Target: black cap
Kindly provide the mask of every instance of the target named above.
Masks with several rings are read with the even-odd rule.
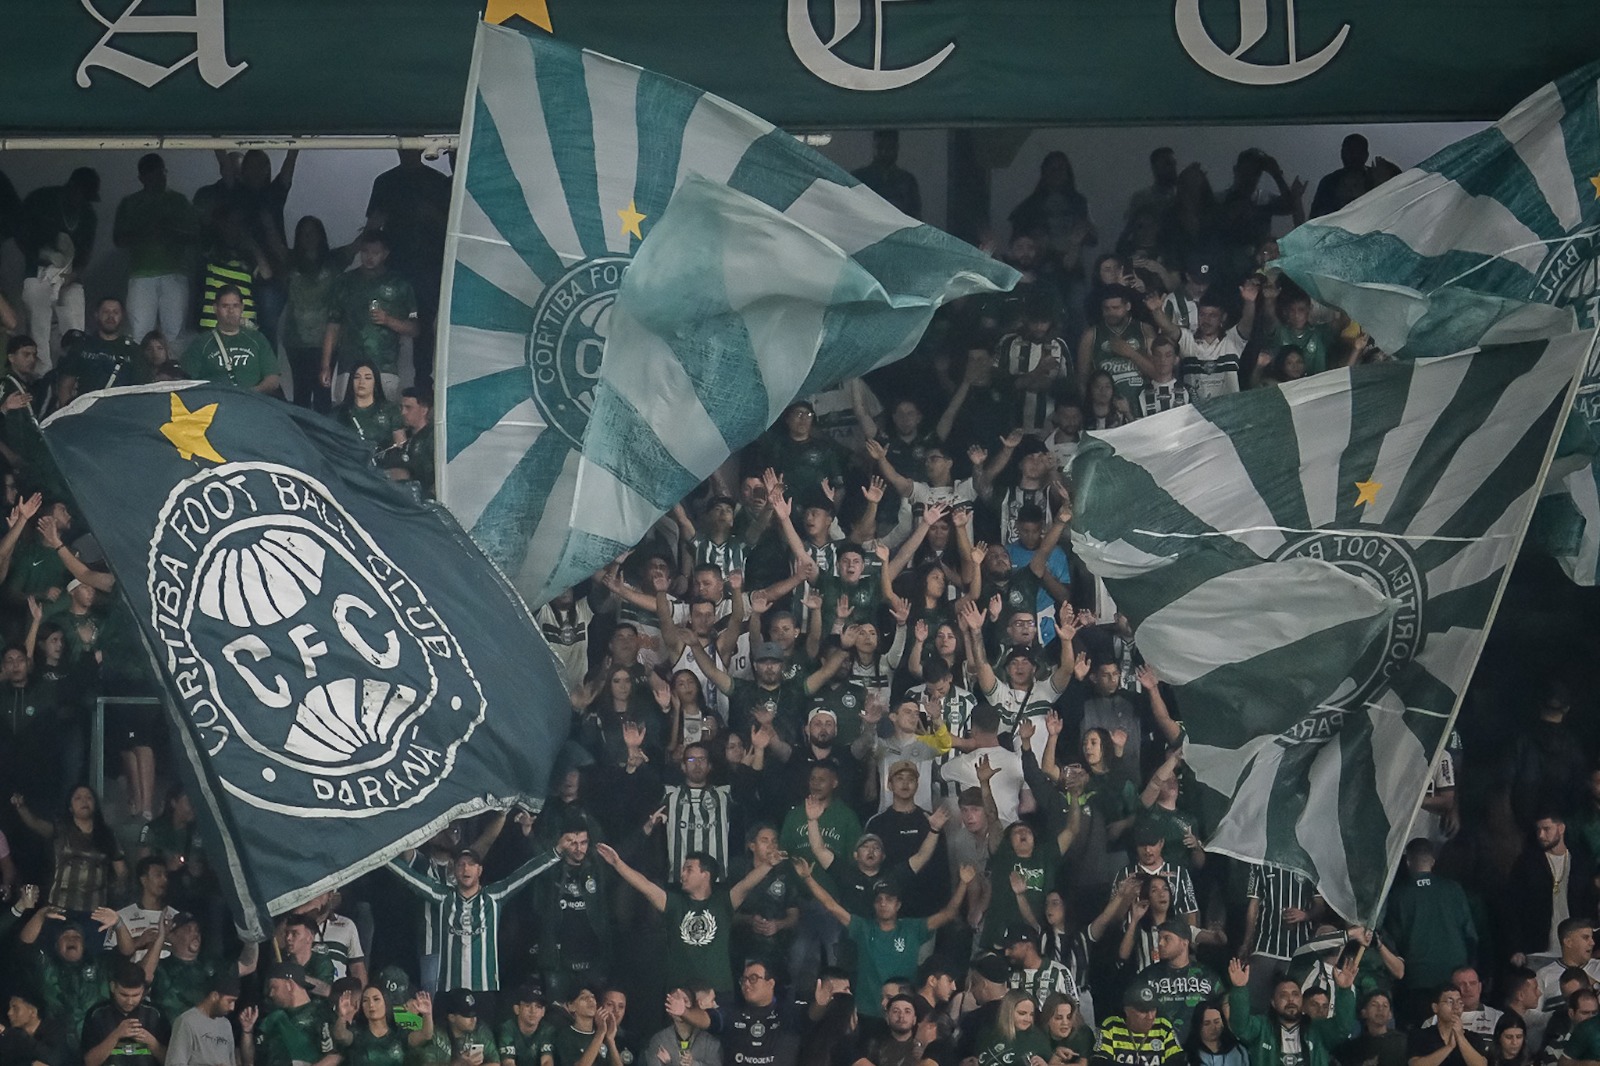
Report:
[[[972,969],[985,979],[993,983],[1002,984],[1008,983],[1011,975],[1011,965],[1004,957],[990,953],[979,957],[972,965]]]
[[[1188,923],[1177,920],[1170,920],[1158,926],[1158,932],[1171,934],[1187,941],[1192,940],[1192,932]]]
[[[1000,940],[1000,946],[1007,948],[1019,944],[1033,942],[1033,932],[1030,926],[1017,923],[1007,927]]]
[[[481,866],[483,863],[483,859],[480,853],[476,850],[472,848],[461,848],[456,852],[454,857],[458,859],[463,858],[468,858],[473,862]]]
[[[478,1017],[479,1005],[477,998],[471,990],[454,990],[444,993],[442,1007],[445,1014],[452,1014],[463,1017]]]
[[[238,997],[241,993],[241,983],[236,968],[231,966],[227,966],[213,975],[208,985],[208,991],[226,997]]]
[[[536,1003],[540,1005],[545,1005],[547,1001],[542,985],[536,982],[526,982],[515,989],[510,1003],[515,1004]]]
[[[303,987],[307,984],[307,977],[305,969],[301,964],[288,960],[283,960],[270,964],[267,968],[265,974],[265,980],[270,981],[280,979],[288,980]]]
[[[1133,1007],[1141,1009],[1155,1009],[1157,1005],[1157,996],[1148,983],[1141,981],[1135,981],[1124,990],[1123,1003],[1125,1007]]]
[[[169,930],[174,931],[186,924],[199,922],[198,916],[191,912],[186,911],[175,914]]]

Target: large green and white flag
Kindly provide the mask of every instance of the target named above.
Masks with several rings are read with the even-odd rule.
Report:
[[[439,497],[535,606],[614,559],[721,462],[769,426],[791,401],[909,353],[940,303],[962,295],[1011,288],[1017,273],[957,239],[905,216],[827,159],[747,111],[677,81],[540,35],[481,25],[468,88],[448,238],[439,353]],[[626,317],[635,342],[619,347],[612,330]],[[676,201],[689,184],[699,189],[681,211]]]
[[[1484,640],[1501,589],[1529,518],[1589,333],[1559,339],[1330,372],[1284,386],[1205,401],[1084,438],[1072,468],[1075,493],[1074,547],[1133,623],[1141,651],[1175,690],[1186,732],[1185,754],[1215,819],[1207,850],[1298,870],[1349,920],[1372,920]]]
[[[1494,125],[1445,149],[1340,211],[1298,227],[1281,241],[1278,266],[1319,300],[1345,309],[1384,349],[1409,357],[1439,355],[1481,345],[1552,337],[1597,325],[1600,282],[1600,65],[1596,62],[1541,88]],[[1563,445],[1563,461],[1552,472],[1537,528],[1537,541],[1579,584],[1594,585],[1600,575],[1600,466],[1593,465],[1600,433],[1600,359],[1589,364],[1574,412],[1574,431]]]

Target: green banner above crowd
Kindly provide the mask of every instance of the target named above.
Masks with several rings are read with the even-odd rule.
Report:
[[[0,71],[0,136],[417,135],[454,133],[459,120],[477,18],[550,28],[560,39],[703,86],[786,127],[1098,124],[1483,119],[1495,117],[1539,85],[1600,55],[1600,28],[1586,0],[1489,0],[1469,6],[1446,0],[1169,0],[1133,5],[1117,0],[723,0],[489,0],[404,0],[377,6],[352,0],[85,0],[12,4],[6,19],[8,61]]]

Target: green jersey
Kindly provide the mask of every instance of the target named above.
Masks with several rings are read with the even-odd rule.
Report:
[[[391,447],[394,443],[395,431],[405,431],[398,405],[387,401],[381,403],[373,403],[364,408],[356,406],[353,402],[338,409],[335,413],[336,420],[350,428],[367,443],[375,454]]]
[[[523,1033],[518,1022],[513,1018],[503,1023],[498,1030],[499,1057],[502,1061],[513,1060],[520,1066],[538,1066],[547,1057],[553,1057],[555,1028],[547,1022],[543,1022],[531,1033]]]
[[[360,360],[371,360],[380,373],[399,374],[400,336],[394,330],[371,321],[371,312],[375,308],[395,319],[415,319],[417,315],[416,299],[410,284],[398,275],[388,271],[373,273],[358,269],[341,275],[334,284],[329,312],[329,321],[340,326],[336,355],[338,371],[346,373]]]
[[[595,1031],[583,1032],[570,1025],[558,1027],[552,1036],[551,1045],[555,1066],[573,1066],[582,1059],[594,1039]],[[609,1047],[602,1042],[595,1060],[596,1066],[610,1063],[609,1054]]]
[[[1020,872],[1026,888],[1025,896],[1035,917],[1044,914],[1045,897],[1053,888],[1061,858],[1056,835],[1047,831],[1036,831],[1033,851],[1027,858],[1016,855],[1008,837],[994,855],[990,865],[991,903],[983,924],[988,940],[996,940],[1009,926],[1022,923],[1021,911],[1009,880],[1012,871]]]
[[[150,993],[151,1002],[168,1018],[176,1018],[197,1005],[208,993],[211,981],[223,964],[216,959],[200,956],[192,960],[183,960],[174,955],[169,955],[158,962]]]
[[[1121,340],[1142,354],[1147,354],[1147,346],[1144,333],[1138,322],[1130,320],[1119,331],[1102,324],[1093,328],[1094,339],[1091,357],[1094,370],[1103,370],[1110,374],[1114,382],[1117,396],[1127,400],[1131,411],[1136,415],[1139,410],[1139,397],[1144,387],[1144,379],[1136,364],[1131,358],[1117,353],[1112,346],[1114,341]]]
[[[352,1043],[344,1052],[344,1066],[404,1066],[409,1048],[408,1035],[391,1025],[382,1037],[376,1036],[364,1025],[352,1025]],[[486,1062],[491,1058],[486,1055]]]
[[[487,1065],[493,1063],[499,1048],[499,1042],[489,1025],[480,1022],[470,1033],[459,1034],[450,1029],[445,1029],[452,1059],[465,1058],[469,1052],[475,1049],[482,1052],[483,1061]]]
[[[224,382],[245,388],[254,388],[270,377],[278,376],[279,370],[276,352],[264,335],[251,328],[243,328],[231,336],[218,329],[203,333],[192,342],[183,359],[184,371],[193,379],[215,382]]]
[[[716,990],[732,990],[734,986],[730,955],[733,909],[729,893],[725,890],[716,890],[706,900],[694,900],[682,892],[668,891],[664,914],[663,928],[666,941],[665,960],[665,979],[667,988],[683,987],[700,980]]]
[[[786,918],[791,908],[798,908],[802,897],[800,880],[791,865],[781,864],[771,869],[749,893],[738,909],[738,914],[745,919],[758,917],[776,921]],[[747,920],[739,926],[735,940],[738,956],[742,960],[759,959],[775,971],[785,965],[793,935],[791,930],[783,930],[770,937],[759,935]],[[748,872],[751,864],[745,859],[729,873],[730,881],[738,881]]]
[[[36,957],[37,985],[48,1014],[65,1025],[68,1033],[81,1034],[84,1021],[90,1010],[109,997],[109,967],[98,960],[87,960],[74,964],[63,962],[53,954],[47,954],[41,950]]]
[[[1305,360],[1305,373],[1309,375],[1325,371],[1328,366],[1328,357],[1337,342],[1332,330],[1324,325],[1310,324],[1303,330],[1292,330],[1287,325],[1279,324],[1267,338],[1267,346],[1274,355],[1291,346],[1301,349]]]
[[[855,987],[863,992],[857,1002],[858,1012],[863,1016],[882,1017],[881,998],[874,990],[881,990],[883,983],[891,979],[912,980],[916,974],[919,952],[932,935],[925,918],[899,918],[891,929],[886,930],[875,920],[855,915],[851,920],[847,934],[857,947],[857,975]]]
[[[498,946],[499,918],[504,901],[524,886],[550,862],[550,856],[540,853],[500,881],[483,887],[471,896],[464,896],[452,885],[437,881],[397,859],[391,860],[389,866],[412,891],[429,901],[431,928],[437,930],[442,942],[434,944],[440,956],[439,988],[495,992],[500,986]]]
[[[256,1066],[294,1066],[312,1063],[335,1050],[329,1012],[323,1001],[312,1001],[300,1006],[273,1010],[260,1019],[255,1030]]]

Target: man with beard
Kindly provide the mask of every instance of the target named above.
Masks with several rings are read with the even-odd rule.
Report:
[[[1267,1015],[1252,1014],[1248,986],[1251,966],[1237,958],[1230,961],[1228,975],[1231,986],[1227,999],[1230,1015],[1230,1025],[1248,1051],[1253,1066],[1328,1066],[1332,1051],[1354,1027],[1353,987],[1357,972],[1357,961],[1353,955],[1335,974],[1336,993],[1332,1017],[1313,1021],[1302,1014],[1302,993],[1298,982],[1281,975],[1276,979]]]
[[[772,772],[784,774],[787,783],[782,793],[791,805],[800,803],[812,791],[812,771],[821,765],[834,772],[840,791],[847,796],[861,795],[862,767],[848,747],[838,742],[837,714],[831,707],[819,705],[810,708],[802,742],[791,749],[783,769]]]
[[[609,978],[614,942],[610,901],[611,870],[591,850],[591,836],[586,822],[570,813],[554,846],[561,861],[534,881],[532,901],[539,928],[539,962],[545,993],[564,1003],[584,984],[602,984]]]
[[[1149,355],[1155,329],[1135,320],[1132,313],[1137,294],[1121,285],[1104,287],[1099,298],[1100,322],[1083,331],[1077,351],[1077,376],[1079,396],[1087,396],[1090,376],[1097,370],[1106,370],[1113,379],[1117,396],[1126,400],[1132,410],[1138,410],[1138,398],[1147,376],[1156,376]]]

